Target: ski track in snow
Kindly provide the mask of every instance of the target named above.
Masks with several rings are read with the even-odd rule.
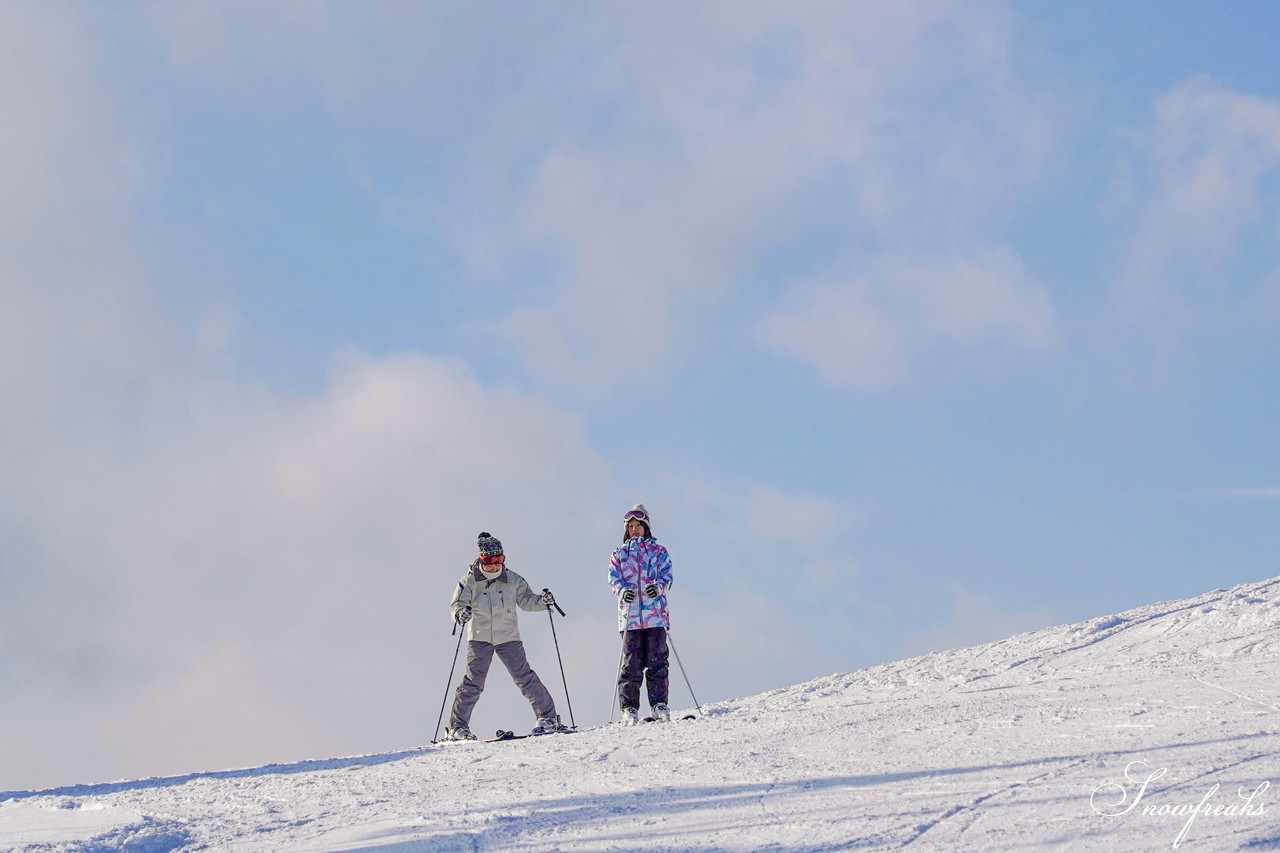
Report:
[[[850,851],[1170,850],[1189,819],[1169,812],[1201,802],[1229,806],[1267,782],[1280,783],[1280,578],[1101,618],[832,676],[743,699],[706,705],[702,720],[630,727],[613,726],[502,743],[451,744],[392,753],[34,791],[0,793],[0,849],[27,853],[109,851],[484,851]],[[1280,850],[1280,787],[1252,800],[1264,814],[1194,816],[1179,850]],[[1125,779],[1128,767],[1136,780],[1163,768],[1135,808],[1125,814],[1099,814],[1091,796],[1137,798],[1139,785]]]

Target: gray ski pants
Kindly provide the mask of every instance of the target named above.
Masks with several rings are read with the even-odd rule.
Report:
[[[539,719],[555,716],[554,700],[528,663],[523,643],[519,640],[495,645],[482,641],[470,640],[468,644],[467,671],[456,691],[450,715],[450,728],[468,725],[473,709],[483,690],[491,663],[495,652],[510,673],[517,686],[533,708],[535,714]]]

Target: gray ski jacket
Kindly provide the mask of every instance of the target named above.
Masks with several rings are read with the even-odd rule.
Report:
[[[472,607],[472,617],[468,623],[468,641],[480,641],[497,645],[520,640],[517,607],[529,611],[544,611],[548,609],[542,602],[540,594],[533,591],[523,577],[505,567],[495,580],[487,579],[481,571],[477,560],[458,582],[451,601],[451,613],[456,621],[459,612],[466,606]]]

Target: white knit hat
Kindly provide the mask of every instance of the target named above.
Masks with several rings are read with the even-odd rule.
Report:
[[[624,542],[627,538],[626,526],[633,519],[639,520],[645,525],[646,531],[646,535],[652,536],[652,523],[648,512],[642,503],[638,503],[624,515]]]

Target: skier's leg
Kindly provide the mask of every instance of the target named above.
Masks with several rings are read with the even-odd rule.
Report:
[[[642,630],[629,630],[624,633],[624,642],[623,661],[618,681],[619,705],[623,711],[638,709],[640,684],[643,677],[644,661],[644,642]]]
[[[539,720],[556,716],[554,702],[549,692],[528,663],[524,647],[522,641],[513,641],[496,646],[496,653],[510,673],[517,686],[531,705]]]
[[[472,710],[483,690],[494,651],[492,644],[480,641],[468,641],[467,671],[456,691],[450,714],[450,728],[457,728],[461,726],[468,726]]]
[[[651,708],[659,704],[668,704],[669,680],[668,649],[665,627],[647,629],[645,656],[645,678],[647,697]]]

